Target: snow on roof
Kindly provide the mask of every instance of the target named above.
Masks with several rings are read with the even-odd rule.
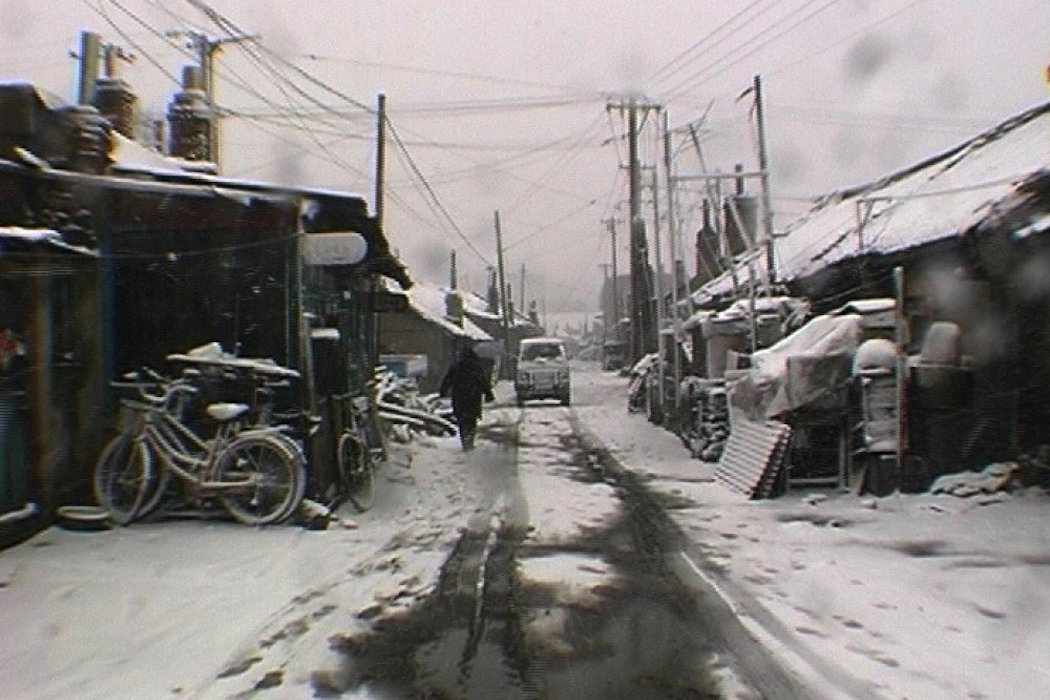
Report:
[[[950,150],[869,185],[830,194],[805,215],[788,226],[776,245],[781,279],[797,279],[829,265],[867,253],[887,254],[960,234],[979,223],[996,203],[1012,195],[1017,186],[1036,173],[1047,171],[1046,133],[1050,123],[1050,101],[1012,118]]]
[[[18,239],[33,242],[39,242],[59,237],[58,232],[51,229],[34,229],[18,227],[0,227],[0,238]]]
[[[59,232],[51,229],[24,228],[15,226],[16,227],[0,227],[0,242],[4,239],[33,243],[43,243],[65,251],[97,257],[97,251],[81,246],[71,245],[64,240]]]
[[[164,173],[173,175],[185,173],[180,166],[180,161],[176,159],[167,157],[115,131],[111,133],[112,141],[110,156],[114,159],[113,168],[118,171],[141,172],[151,174]]]
[[[70,106],[68,102],[59,96],[30,82],[23,80],[0,80],[0,88],[14,88],[31,92],[39,99],[41,103],[50,109],[53,109]]]
[[[445,314],[445,300],[446,290],[427,286],[417,283],[407,294],[411,308],[425,318],[439,325],[455,335],[481,341],[493,340],[490,336],[464,315],[462,328],[447,318]]]
[[[474,315],[494,319],[499,319],[501,314],[488,311],[488,306],[487,302],[483,297],[476,293],[459,290],[463,299],[465,310]]]
[[[486,300],[481,296],[473,292],[467,292],[462,290],[458,290],[464,299],[464,309],[467,314],[474,317],[492,320],[501,320],[502,314],[488,311],[488,305]],[[535,327],[535,325],[530,318],[523,313],[520,309],[515,308],[513,312],[512,325],[516,327],[524,326]]]
[[[776,242],[777,273],[780,281],[805,277],[835,263],[869,253],[887,254],[957,235],[979,224],[999,203],[1015,195],[1019,186],[1034,175],[1049,174],[1045,134],[1050,126],[1050,102],[1045,102],[1021,113],[951,149],[868,184],[831,193],[821,198],[810,211],[788,225]],[[701,306],[727,294],[746,279],[747,264],[764,262],[765,251],[756,250],[741,257],[735,276],[727,271],[692,294],[693,305]],[[1035,229],[1021,228],[1024,233],[1045,230],[1045,223],[1031,222]]]
[[[832,312],[832,315],[855,314],[861,315],[892,311],[896,309],[896,301],[892,298],[869,298],[865,299],[859,299],[848,302],[839,308]]]
[[[189,161],[161,154],[114,131],[111,155],[114,159],[113,170],[119,173],[137,173],[164,180],[173,180],[187,184],[211,185],[216,187],[245,188],[278,192],[283,191],[300,195],[333,196],[363,198],[357,193],[326,188],[298,185],[288,185],[256,180],[227,177],[206,172],[209,164],[196,161]]]
[[[691,294],[690,298],[694,306],[702,306],[728,294],[737,287],[747,282],[748,274],[747,269],[750,264],[760,265],[764,264],[765,251],[756,250],[738,257],[736,272],[727,271],[713,279]]]

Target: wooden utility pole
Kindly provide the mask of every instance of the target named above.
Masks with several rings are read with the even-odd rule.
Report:
[[[90,104],[98,77],[101,51],[101,38],[98,34],[82,30],[80,50],[76,57],[79,62],[78,91],[77,102],[84,105]]]
[[[524,262],[521,265],[520,290],[519,303],[519,307],[524,314],[526,310],[526,298],[525,300],[526,286],[525,280],[526,276],[526,267]]]
[[[379,93],[377,97],[377,131],[376,164],[374,203],[374,209],[377,226],[382,229],[384,213],[385,169],[386,115],[386,97],[384,93]]]
[[[767,151],[761,81],[760,75],[755,75],[753,80],[754,100],[757,126],[758,154],[763,214],[763,226],[765,234],[768,277],[770,285],[776,282],[775,256],[773,222],[769,181],[768,158]]]
[[[641,239],[644,234],[639,221],[640,200],[637,119],[637,103],[632,99],[628,107],[629,190],[630,260],[631,290],[630,361],[632,365],[639,360],[644,352],[644,308],[649,296],[644,291],[642,261],[640,253]]]
[[[615,340],[619,340],[619,321],[621,316],[620,309],[618,283],[617,252],[617,241],[615,221],[612,217],[604,220],[611,235],[611,259],[612,281],[612,319],[606,319],[606,326],[612,328]]]
[[[629,358],[631,363],[636,362],[644,353],[653,351],[653,318],[649,274],[647,238],[645,231],[645,223],[641,216],[640,195],[640,172],[642,168],[638,152],[638,111],[646,112],[660,107],[650,104],[639,104],[635,98],[631,98],[626,105],[621,104],[616,107],[621,111],[626,111],[628,124],[629,178],[630,271],[631,279],[630,326]]]
[[[651,172],[652,177],[653,217],[653,233],[655,264],[656,269],[654,289],[655,297],[655,322],[653,329],[653,340],[658,357],[657,370],[658,379],[657,396],[660,408],[661,420],[664,414],[665,400],[665,368],[663,360],[663,350],[661,340],[661,335],[664,325],[663,272],[661,254],[659,219],[658,174],[655,166]]]
[[[671,281],[672,287],[671,297],[672,301],[671,318],[673,352],[672,369],[674,379],[673,386],[673,403],[676,417],[680,408],[679,389],[682,373],[678,348],[680,322],[678,316],[678,295],[680,283],[679,279],[677,233],[673,176],[672,171],[672,154],[668,112],[665,108],[662,116],[664,161],[667,203],[667,220],[669,251],[672,267]]]
[[[377,93],[377,120],[376,124],[377,136],[374,191],[374,215],[376,226],[379,231],[383,231],[384,214],[385,164],[386,118],[386,98],[384,93]],[[373,312],[373,351],[375,360],[378,361],[380,350],[380,340],[382,317],[379,312]]]
[[[606,302],[605,298],[609,283],[609,271],[610,267],[609,263],[598,263],[603,272],[603,280],[601,302],[603,320],[602,331],[602,346],[600,350],[600,359],[602,368],[605,369],[605,343],[610,338],[609,329],[609,320],[608,316],[609,306]]]
[[[258,39],[259,35],[248,35],[232,36],[209,39],[204,32],[175,30],[166,32],[167,37],[185,36],[191,49],[195,50],[201,71],[203,87],[207,101],[212,113],[208,138],[208,148],[207,159],[218,167],[220,166],[220,116],[215,99],[216,89],[214,64],[216,55],[226,44],[237,43]]]
[[[905,457],[909,437],[907,427],[907,384],[906,380],[907,364],[907,317],[905,307],[905,272],[903,266],[896,266],[893,271],[893,276],[895,295],[895,332],[896,360],[895,366],[896,394],[896,445],[894,487],[899,489],[905,466]]]
[[[495,210],[495,228],[497,255],[497,265],[500,314],[502,318],[502,323],[504,350],[508,355],[511,351],[510,344],[510,330],[509,307],[505,274],[500,216],[500,212]],[[508,363],[504,363],[503,367],[507,367]]]

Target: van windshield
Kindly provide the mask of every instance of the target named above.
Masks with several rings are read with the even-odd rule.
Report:
[[[562,345],[554,343],[535,343],[523,345],[521,351],[521,360],[528,361],[542,359],[561,359],[564,355]]]

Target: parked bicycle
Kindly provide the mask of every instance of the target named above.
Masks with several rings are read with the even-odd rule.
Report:
[[[244,524],[261,525],[283,522],[294,513],[302,499],[306,486],[305,459],[296,442],[283,432],[283,425],[245,426],[251,409],[248,404],[219,402],[209,404],[204,412],[216,426],[213,436],[204,440],[184,422],[189,401],[197,392],[190,369],[180,379],[168,380],[151,372],[151,380],[161,391],[152,395],[141,382],[134,384],[142,401],[122,401],[122,430],[103,450],[96,465],[94,487],[97,500],[118,524],[128,524],[157,510],[173,476],[195,498],[216,498],[230,515]]]
[[[364,512],[373,506],[375,498],[375,472],[377,464],[385,459],[385,449],[383,445],[381,432],[370,409],[368,396],[348,394],[339,397],[345,416],[345,425],[338,442],[337,459],[337,473],[335,500],[336,504],[347,497],[359,511]]]

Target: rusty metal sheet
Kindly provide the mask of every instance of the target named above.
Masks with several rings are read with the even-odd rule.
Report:
[[[774,421],[754,422],[740,415],[731,415],[731,426],[730,435],[715,472],[715,478],[728,488],[753,499],[769,497],[780,470],[784,464],[787,456],[791,430],[787,424]]]

